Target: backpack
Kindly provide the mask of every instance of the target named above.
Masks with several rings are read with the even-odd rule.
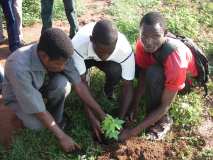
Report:
[[[195,59],[196,67],[197,67],[198,75],[195,79],[199,87],[203,87],[205,92],[204,97],[208,95],[208,89],[206,84],[208,81],[209,72],[208,65],[208,61],[202,50],[193,42],[193,40],[187,37],[181,36],[177,36],[171,33],[168,33],[167,36],[168,37],[176,39],[178,39],[182,42],[191,50],[193,55]],[[154,54],[153,55],[157,62],[162,65],[166,57],[173,52],[176,48],[176,46],[175,45],[168,42],[165,42],[161,48]],[[192,87],[190,83],[187,80],[185,83],[186,85],[184,89],[183,93],[188,92],[192,89],[189,89]]]

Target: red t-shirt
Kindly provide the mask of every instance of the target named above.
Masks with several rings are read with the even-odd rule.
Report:
[[[177,48],[178,49],[172,52],[166,59],[163,64],[164,68],[165,80],[165,87],[170,90],[175,91],[182,90],[185,86],[186,75],[190,75],[193,77],[197,76],[197,69],[195,64],[195,60],[193,55],[189,48],[187,47],[179,40],[171,38],[167,38],[167,40],[171,41],[176,44]],[[136,45],[136,54],[135,56],[136,64],[143,69],[146,69],[151,65],[156,63],[156,61],[152,54],[148,53],[145,53],[142,42],[138,38]]]

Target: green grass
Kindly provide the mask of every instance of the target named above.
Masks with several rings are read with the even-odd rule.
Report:
[[[213,37],[212,33],[213,29],[212,30],[213,16],[212,17],[213,9],[213,3],[206,0],[203,0],[202,2],[194,0],[195,1],[184,0],[186,1],[178,0],[167,0],[163,1],[157,0],[134,0],[130,1],[122,0],[112,0],[112,5],[109,9],[109,12],[113,17],[120,31],[122,31],[128,38],[132,44],[134,43],[137,38],[138,34],[139,23],[142,16],[146,13],[150,11],[160,11],[166,18],[168,22],[168,27],[169,31],[173,33],[190,37],[200,44],[200,46],[204,49],[207,54],[213,54],[212,50],[213,46],[212,41]]]
[[[174,120],[176,124],[184,127],[187,126],[191,126],[199,124],[200,120],[201,122],[202,108],[202,101],[201,96],[195,93],[191,92],[190,94],[182,96],[178,95],[172,105],[170,110],[170,114],[171,116]]]
[[[64,5],[63,1],[59,0],[55,0],[54,2],[53,15],[54,19],[57,20],[63,20],[67,21],[66,14],[65,15]],[[74,2],[74,6],[76,10],[76,12],[78,16],[84,14],[85,10],[86,10],[85,5],[83,1],[84,0],[75,0]]]
[[[161,11],[168,21],[168,29],[174,33],[188,36],[194,39],[205,51],[209,56],[213,55],[213,51],[212,34],[213,18],[212,14],[213,10],[213,3],[206,0],[201,1],[195,0],[141,0],[112,0],[112,3],[108,10],[108,14],[111,15],[120,31],[124,33],[127,36],[133,47],[138,35],[139,22],[142,16],[149,11]],[[49,131],[45,130],[35,132],[25,129],[14,140],[11,150],[7,152],[0,145],[0,159],[3,160],[72,160],[94,160],[103,150],[93,142],[90,127],[83,111],[83,105],[79,98],[72,92],[66,100],[65,109],[71,120],[71,127],[66,132],[77,142],[82,146],[84,153],[83,155],[64,154],[59,147],[56,140]],[[185,128],[188,126],[192,127],[200,123],[202,112],[202,97],[196,93],[190,93],[189,95],[177,97],[171,108],[170,113],[178,127]],[[92,70],[91,86],[94,97],[103,107],[104,111],[111,114],[115,113],[118,106],[118,102],[111,102],[104,97],[102,92],[103,88],[104,74],[96,70]],[[25,25],[30,25],[35,22],[40,21],[40,0],[25,0],[23,4],[23,20]],[[63,20],[67,21],[64,10],[63,2],[60,0],[55,0],[53,12],[53,16],[55,20]],[[179,157],[181,158],[190,157],[194,146],[197,140],[189,137],[187,140],[190,144],[188,151]],[[77,14],[80,15],[86,13],[86,8],[83,0],[78,0],[76,5],[77,7]],[[142,99],[140,106],[140,111],[137,120],[139,122],[143,120],[146,111],[144,101]],[[199,157],[205,159],[212,158],[212,150],[205,150],[199,153]],[[121,84],[119,84],[116,89],[116,98],[120,95]],[[213,84],[211,81],[208,86],[212,88]],[[211,109],[208,113],[212,113]]]
[[[213,149],[203,149],[202,152],[201,151],[195,159],[196,160],[212,160],[213,158]]]
[[[36,22],[40,21],[40,12],[41,8],[40,10],[41,6],[40,8],[41,4],[40,6],[40,0],[25,0],[23,3],[22,12],[23,10],[23,25],[26,26],[31,25]]]
[[[41,14],[40,16],[41,10],[41,5],[40,0],[24,0],[23,3],[23,22],[24,26],[28,26],[31,25],[36,22],[41,22]],[[67,20],[65,12],[64,7],[63,1],[59,0],[54,0],[53,9],[53,14],[52,12],[53,20]],[[77,8],[77,15],[80,15],[84,13],[86,9],[84,4],[83,0],[75,0],[74,7]]]

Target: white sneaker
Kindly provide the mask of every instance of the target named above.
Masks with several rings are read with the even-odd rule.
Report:
[[[166,115],[159,120],[155,125],[156,126],[151,127],[149,132],[147,136],[147,139],[152,140],[160,140],[164,139],[166,135],[170,130],[172,126],[173,122],[172,118],[167,114],[168,115]]]

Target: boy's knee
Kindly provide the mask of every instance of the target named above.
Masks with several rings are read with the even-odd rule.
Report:
[[[45,127],[43,125],[41,122],[35,115],[31,114],[27,114],[19,112],[17,113],[16,113],[18,118],[20,119],[25,127],[33,130],[39,130]]]

